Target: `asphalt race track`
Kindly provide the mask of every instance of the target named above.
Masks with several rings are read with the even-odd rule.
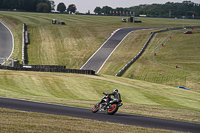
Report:
[[[117,113],[114,115],[107,115],[106,112],[102,112],[92,113],[91,109],[87,109],[74,107],[60,105],[52,104],[23,100],[6,98],[0,97],[0,107],[2,108],[6,108],[25,111],[36,112],[51,114],[68,116],[82,118],[109,122],[114,123],[118,123],[122,124],[139,126],[144,127],[157,128],[162,129],[173,130],[178,131],[199,133],[200,129],[200,124],[171,120],[149,117],[134,115],[127,114]]]
[[[154,27],[150,28],[151,27],[132,27],[128,28],[124,28],[120,29],[114,34],[98,49],[88,60],[81,68],[81,69],[86,70],[93,70],[97,73],[98,73],[104,64],[110,56],[118,46],[129,33],[136,30],[151,29],[155,29]]]
[[[4,61],[6,57],[7,60],[11,54],[13,50],[13,38],[11,33],[7,27],[0,21],[0,63],[1,65]]]

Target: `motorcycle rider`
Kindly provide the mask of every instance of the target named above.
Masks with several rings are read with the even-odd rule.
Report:
[[[112,93],[108,94],[109,95],[113,95],[114,97],[113,101],[114,100],[116,100],[118,103],[121,99],[120,93],[118,93],[118,89],[114,89]]]
[[[118,94],[118,89],[114,89],[112,93],[107,93],[103,92],[107,95],[109,95],[107,96],[111,98],[108,98],[106,106],[109,108],[109,106],[108,106],[110,101],[122,102],[121,97],[119,92]],[[114,96],[114,98],[109,96],[112,95]]]

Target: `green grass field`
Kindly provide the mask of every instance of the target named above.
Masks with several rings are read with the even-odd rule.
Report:
[[[0,12],[0,16],[1,20],[8,25],[10,29],[14,32],[15,42],[15,55],[21,60],[21,40],[22,24],[25,23],[28,25],[28,31],[30,35],[31,43],[28,47],[28,54],[29,64],[35,64],[50,65],[48,64],[57,65],[66,65],[67,68],[74,68],[79,69],[87,60],[108,38],[113,31],[119,28],[128,27],[182,27],[182,20],[168,19],[155,19],[141,18],[143,23],[139,24],[127,23],[122,23],[121,20],[122,17],[90,16],[65,15],[61,14],[48,14],[32,13],[4,12]],[[65,25],[52,25],[51,23],[52,19],[60,20],[59,18],[67,24]],[[186,26],[198,25],[199,21],[184,20]],[[146,34],[151,33],[148,30]]]
[[[92,132],[99,133],[103,133],[101,132],[110,133],[134,133],[132,132],[138,133],[142,133],[146,132],[151,133],[159,132],[166,133],[177,133],[179,132],[156,129],[153,129],[140,127],[124,125],[120,124],[116,124],[105,122],[101,122],[93,120],[83,119],[71,117],[63,116],[52,115],[36,113],[17,111],[5,109],[0,109],[0,114],[1,112],[0,119],[1,117],[0,126],[1,132],[17,132],[21,133],[28,132],[35,132],[33,133],[42,132],[56,132],[69,133],[67,132],[74,133],[94,133]],[[20,123],[18,122],[24,122],[21,124],[17,124],[15,123]]]
[[[0,92],[1,96],[6,97],[20,98],[29,100],[47,102],[81,107],[92,108],[94,104],[98,102],[103,96],[102,92],[111,92],[113,88],[119,88],[122,98],[124,105],[119,111],[121,112],[160,117],[167,118],[199,122],[200,118],[200,108],[199,104],[200,100],[200,93],[192,91],[188,91],[179,89],[174,87],[167,86],[159,84],[155,84],[143,81],[124,78],[115,77],[106,75],[96,76],[73,74],[52,73],[30,72],[24,72],[6,71],[0,70]]]
[[[133,64],[130,68],[123,76],[129,78],[148,81],[150,82],[168,85],[176,87],[179,86],[185,86],[196,91],[200,92],[200,70],[200,63],[199,56],[200,58],[199,47],[199,41],[200,29],[195,29],[191,35],[183,34],[184,30],[179,30],[177,31],[160,33],[155,36],[149,45],[147,49],[140,59]],[[172,34],[172,38],[170,40],[168,36]],[[160,45],[165,42],[163,47]],[[175,65],[178,65],[178,68],[176,69]],[[154,54],[155,53],[158,55],[154,56]]]
[[[145,52],[126,72],[123,77],[140,80],[177,87],[178,86],[185,86],[196,91],[200,92],[200,70],[200,59],[199,44],[200,29],[194,29],[194,33],[190,35],[182,33],[187,30],[192,30],[190,29],[186,29],[184,30],[170,31],[156,34],[150,43]],[[117,74],[127,63],[137,55],[150,36],[150,32],[156,30],[152,30],[148,31],[146,30],[144,31],[137,31],[132,33],[126,38],[115,52],[114,52],[100,72],[104,74],[113,75]],[[171,34],[173,38],[169,39],[169,37]],[[155,52],[158,56],[153,56]],[[178,69],[175,68],[176,65],[178,65]],[[163,48],[161,45],[164,43]]]
[[[172,38],[166,42],[165,46],[158,50],[159,45],[173,32],[167,32],[156,34],[143,55],[130,67],[122,77],[113,76],[126,64],[137,55],[150,36],[151,32],[157,30],[146,30],[133,32],[125,39],[108,60],[98,75],[94,76],[74,74],[52,73],[30,72],[24,72],[0,70],[0,96],[5,97],[18,98],[67,105],[90,108],[103,97],[102,92],[111,92],[113,88],[118,88],[121,94],[124,104],[119,110],[119,112],[166,118],[194,122],[200,123],[200,81],[199,70],[200,56],[198,51],[199,47],[199,29],[195,29],[196,33],[190,35],[186,35],[181,31],[173,33]],[[36,65],[64,65],[68,68],[74,68],[79,69],[87,60],[107,39],[110,35],[110,33],[118,28],[129,27],[182,27],[182,20],[150,18],[138,18],[144,22],[140,24],[126,23],[121,22],[121,17],[95,16],[86,16],[55,14],[26,13],[16,12],[0,12],[0,20],[8,26],[13,33],[15,41],[14,56],[21,60],[22,30],[22,24],[26,22],[30,36],[30,44],[28,47],[28,54],[29,64]],[[52,18],[59,20],[60,17],[67,25],[51,25]],[[200,20],[185,20],[185,26],[199,25]],[[1,109],[1,113],[7,112],[12,115],[10,119],[18,116],[8,110]],[[190,91],[179,89],[176,86],[183,85],[191,89]],[[37,114],[32,113],[28,114],[36,120]],[[21,120],[26,119],[22,113],[18,113]],[[141,129],[147,132],[154,132],[154,129]],[[55,116],[48,117],[40,120],[49,119],[53,121]],[[7,119],[8,115],[1,116],[2,119]],[[157,55],[155,58],[153,54],[157,50]],[[13,128],[17,130],[14,122]],[[174,68],[177,63],[179,68]],[[76,132],[75,128],[70,130]],[[7,122],[4,126],[10,124]],[[60,118],[65,120],[65,117]],[[90,123],[85,122],[86,125]],[[42,126],[40,124],[35,126]],[[98,131],[101,132],[100,128]]]

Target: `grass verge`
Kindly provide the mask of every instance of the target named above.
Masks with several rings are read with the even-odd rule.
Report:
[[[124,78],[115,77],[106,75],[97,76],[83,75],[73,74],[51,73],[30,72],[26,72],[10,71],[0,70],[0,96],[7,97],[25,99],[36,101],[46,102],[66,105],[77,106],[81,107],[92,108],[94,104],[100,101],[103,96],[102,92],[111,92],[113,88],[118,88],[121,94],[124,105],[119,110],[120,112],[137,114],[158,117],[174,119],[186,121],[200,122],[200,108],[199,104],[200,100],[200,93],[197,92],[184,90],[173,87],[136,80]]]
[[[101,122],[93,120],[83,119],[71,117],[63,116],[51,115],[39,113],[35,113],[27,112],[17,111],[6,109],[1,109],[0,107],[0,120],[1,118],[0,124],[0,128],[1,132],[13,132],[18,133],[18,132],[22,133],[26,132],[50,132],[48,133],[55,132],[60,132],[64,133],[66,132],[75,133],[79,132],[84,133],[94,133],[92,132],[100,133],[104,132],[109,133],[121,133],[125,132],[130,133],[128,132],[134,133],[134,132],[138,133],[142,133],[146,132],[151,133],[157,132],[170,133],[176,133],[175,131],[171,131],[156,129],[147,128],[132,126],[118,124],[114,124],[106,122]]]

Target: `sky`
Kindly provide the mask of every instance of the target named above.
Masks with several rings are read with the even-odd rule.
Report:
[[[120,7],[126,8],[125,7],[137,6],[141,4],[152,4],[154,3],[163,4],[167,2],[177,2],[182,3],[184,1],[189,1],[187,0],[52,0],[54,1],[56,6],[55,5],[55,10],[57,9],[57,5],[62,2],[66,5],[66,7],[71,4],[75,4],[77,8],[77,11],[84,13],[88,12],[89,9],[92,14],[94,10],[97,7],[109,6],[113,8]],[[200,0],[191,0],[192,2],[200,4]]]

